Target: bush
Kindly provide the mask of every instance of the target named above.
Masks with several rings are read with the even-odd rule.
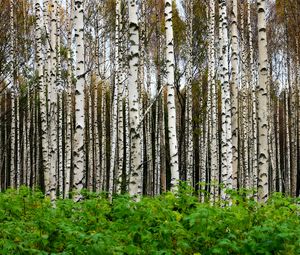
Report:
[[[232,200],[232,206],[226,206],[222,203],[213,206],[209,203],[198,203],[191,190],[183,185],[176,195],[169,193],[154,198],[144,197],[138,202],[133,202],[128,195],[116,196],[111,204],[104,196],[85,192],[86,200],[76,204],[71,200],[57,200],[56,208],[52,208],[50,201],[39,191],[22,188],[18,191],[10,190],[0,194],[0,254],[165,254],[300,254],[300,210],[296,200],[284,197],[280,194],[274,194],[266,204],[259,204],[243,195],[231,194]]]

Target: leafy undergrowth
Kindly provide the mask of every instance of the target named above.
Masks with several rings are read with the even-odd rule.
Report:
[[[74,203],[70,200],[57,200],[56,209],[52,208],[49,200],[40,192],[22,188],[18,192],[11,189],[0,195],[0,254],[130,254],[265,254],[300,254],[300,209],[296,199],[286,198],[279,194],[275,194],[264,206],[242,196],[232,194],[232,206],[216,205],[212,206],[208,203],[198,203],[196,197],[189,195],[190,191],[182,191],[176,196],[170,193],[154,198],[143,197],[140,202],[134,202],[127,196],[121,196],[115,197],[112,204],[100,195],[85,192],[85,200],[79,203]]]

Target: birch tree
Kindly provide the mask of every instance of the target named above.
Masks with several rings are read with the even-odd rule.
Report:
[[[265,0],[257,0],[258,24],[258,60],[259,64],[258,69],[259,79],[257,91],[258,127],[258,201],[265,201],[268,197],[268,172],[269,164],[268,141],[268,90],[267,86],[268,78],[268,72],[267,49],[266,27]]]
[[[50,46],[50,55],[48,56],[48,60],[50,64],[50,83],[48,89],[48,96],[49,106],[48,104],[49,109],[48,113],[49,129],[48,143],[49,149],[50,171],[50,181],[49,190],[46,190],[46,194],[50,195],[51,202],[54,202],[56,198],[56,182],[57,174],[56,176],[57,168],[57,132],[56,128],[57,124],[57,99],[56,97],[57,93],[56,84],[57,74],[56,70],[57,64],[56,45],[57,27],[57,2],[53,0],[50,3],[50,42],[49,40]]]
[[[118,42],[116,42],[118,45],[118,53],[116,50],[116,65],[118,66],[117,75],[117,81],[116,85],[118,88],[118,98],[117,102],[118,114],[118,152],[118,164],[116,174],[116,192],[120,194],[121,193],[122,175],[123,166],[124,160],[124,142],[123,138],[124,134],[124,130],[123,121],[124,121],[123,114],[123,104],[124,78],[123,61],[123,57],[124,51],[123,53],[122,33],[121,35],[123,22],[121,10],[121,0],[117,0],[116,5],[116,33],[118,32],[119,36],[118,37]],[[117,36],[116,39],[117,41]]]
[[[36,54],[37,58],[38,80],[38,88],[40,104],[41,129],[42,159],[43,159],[42,166],[44,173],[45,184],[49,182],[49,171],[48,148],[47,125],[47,108],[46,103],[47,105],[46,92],[46,84],[44,84],[44,73],[43,66],[44,64],[42,52],[42,33],[43,23],[40,3],[38,1],[35,6],[36,16],[36,36],[37,50]]]
[[[64,198],[68,198],[70,189],[70,182],[72,166],[72,119],[73,121],[72,114],[72,76],[73,72],[72,67],[72,51],[71,47],[72,43],[73,7],[73,0],[69,0],[67,3],[68,9],[67,13],[69,14],[67,19],[68,23],[68,28],[67,47],[68,51],[67,52],[67,83],[66,117],[66,122],[67,122],[65,134],[65,167],[64,194]]]
[[[238,82],[237,78],[238,70],[238,40],[237,19],[238,15],[237,8],[237,0],[232,0],[231,23],[231,63],[231,112],[232,120],[231,118],[232,134],[232,151],[233,155],[232,160],[232,187],[237,190],[238,164],[238,111],[237,113],[238,105]]]
[[[84,97],[85,75],[84,48],[84,15],[83,0],[76,0],[74,4],[74,27],[75,33],[76,55],[76,77],[77,79],[75,89],[75,119],[74,142],[74,177],[73,186],[77,195],[73,199],[78,202],[81,198],[79,194],[83,187],[84,183],[85,154],[84,141],[85,120],[84,115]]]
[[[211,163],[210,181],[211,185],[210,188],[211,198],[213,202],[218,194],[219,175],[218,166],[218,142],[217,131],[218,127],[217,122],[217,95],[218,91],[216,87],[216,79],[215,44],[215,0],[210,0],[209,3],[208,14],[209,12],[209,35],[208,58],[208,83],[207,106],[207,113],[206,122],[207,120],[206,132],[207,134],[205,140],[207,139],[204,146],[207,146],[206,153],[207,161],[208,163],[208,158],[209,152],[208,148],[210,147]],[[206,175],[203,172],[202,175]]]
[[[186,138],[186,161],[187,175],[186,179],[190,185],[193,185],[193,137],[192,114],[192,89],[193,67],[193,7],[194,1],[190,0],[188,3],[188,15],[187,19],[188,27],[188,32],[187,37],[188,43],[187,48],[188,46],[187,62],[188,60],[187,73],[187,78],[186,99],[186,122],[185,126]]]
[[[222,58],[221,56],[222,65],[221,63],[222,69],[222,94],[223,92],[222,98],[225,98],[222,102],[222,107],[225,111],[222,111],[222,131],[225,132],[224,136],[225,144],[222,144],[224,152],[223,156],[227,155],[226,156],[226,163],[222,157],[222,162],[224,161],[225,166],[222,164],[224,168],[224,173],[222,173],[222,177],[226,187],[230,189],[232,186],[232,144],[231,121],[231,117],[230,94],[229,82],[228,63],[228,45],[229,43],[228,39],[228,35],[227,28],[228,30],[227,13],[227,8],[225,0],[221,0],[220,3],[221,19],[220,19],[222,30],[221,35],[222,33],[221,47],[222,45]]]
[[[250,147],[251,155],[251,166],[252,166],[250,170],[250,180],[252,180],[251,187],[256,189],[257,185],[257,163],[258,165],[257,156],[257,114],[256,107],[257,109],[256,99],[257,101],[256,94],[256,88],[254,80],[255,72],[254,58],[253,56],[254,52],[253,47],[253,43],[252,41],[253,35],[251,23],[251,4],[250,0],[248,0],[247,3],[247,10],[248,16],[247,21],[249,36],[249,65],[251,70],[248,70],[249,74],[249,84],[251,91],[251,105],[252,109],[251,114],[252,112],[251,121],[252,119],[251,125],[252,123],[251,130],[251,149]]]
[[[10,39],[10,48],[11,62],[10,75],[12,91],[11,94],[11,123],[12,121],[11,130],[11,155],[10,176],[10,185],[13,189],[15,186],[15,182],[16,168],[15,161],[16,163],[15,154],[15,144],[16,144],[15,140],[16,138],[15,115],[16,109],[15,111],[16,106],[15,99],[15,74],[14,76],[15,70],[14,72],[15,64],[15,60],[14,55],[15,57],[14,44],[14,11],[13,4],[14,6],[13,0],[10,0],[10,28],[11,32]]]
[[[166,56],[167,88],[167,99],[168,121],[168,135],[170,150],[170,157],[171,179],[171,186],[174,191],[175,187],[179,180],[178,152],[178,146],[176,126],[176,113],[175,100],[174,77],[174,40],[173,33],[172,10],[172,0],[165,0],[165,19],[166,41]]]
[[[140,140],[141,138],[140,121],[138,83],[138,74],[139,52],[139,28],[137,12],[137,5],[136,0],[128,0],[129,18],[129,64],[128,85],[129,115],[130,137],[130,163],[131,168],[129,186],[129,195],[142,195],[142,170],[141,145]]]
[[[119,51],[119,28],[120,6],[120,0],[117,0],[116,5],[116,10],[115,45],[115,50],[114,55],[115,53],[114,65],[115,81],[112,96],[111,122],[111,151],[110,155],[111,157],[110,161],[109,194],[111,195],[113,192],[114,184],[116,176],[116,172],[118,171],[118,157],[117,148],[118,126],[117,128],[118,120],[118,98],[119,92],[118,94],[119,88]]]

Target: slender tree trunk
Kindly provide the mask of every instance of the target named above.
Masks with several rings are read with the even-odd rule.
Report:
[[[73,186],[75,190],[76,194],[74,198],[75,201],[78,201],[82,198],[80,194],[84,184],[84,175],[85,159],[84,136],[85,125],[84,110],[84,95],[85,73],[84,50],[84,39],[83,35],[84,31],[84,15],[83,0],[77,0],[74,5],[75,6],[74,13],[75,40],[76,48],[76,79],[77,77],[75,92],[75,119],[74,142],[74,181]]]
[[[284,107],[285,111],[284,115],[285,123],[285,134],[286,138],[285,147],[285,193],[288,195],[290,195],[291,186],[291,179],[290,172],[291,174],[290,163],[290,139],[289,120],[289,115],[290,111],[289,106],[289,80],[287,83],[287,87],[285,88]],[[290,75],[288,70],[288,76]]]
[[[45,193],[50,196],[51,201],[53,204],[56,199],[56,192],[57,170],[57,129],[56,131],[57,123],[57,90],[56,86],[57,72],[56,66],[57,67],[56,43],[57,31],[57,4],[56,0],[51,0],[50,3],[50,21],[50,55],[48,59],[50,66],[50,83],[48,89],[48,99],[49,103],[48,105],[49,109],[48,113],[49,127],[49,135],[48,140],[49,150],[50,172],[50,182],[49,189]]]
[[[72,58],[71,60],[72,51],[71,47],[72,43],[72,39],[73,7],[73,0],[68,0],[69,6],[68,28],[67,49],[67,70],[68,74],[67,81],[67,93],[66,98],[67,96],[66,105],[66,131],[65,150],[66,154],[65,156],[66,160],[65,164],[64,193],[64,198],[68,198],[70,189],[70,182],[72,167],[72,133],[73,135],[72,128],[72,105],[71,107],[72,101],[72,86],[73,88],[72,79]]]
[[[232,187],[232,143],[231,120],[230,92],[229,84],[228,61],[228,34],[227,29],[228,29],[226,5],[226,1],[220,0],[220,12],[222,28],[221,32],[222,36],[221,44],[222,52],[221,60],[222,72],[221,77],[222,75],[222,118],[222,130],[224,134],[222,134],[223,139],[222,150],[222,167],[224,171],[222,174],[223,181],[227,189]]]
[[[249,189],[249,180],[250,182],[249,175],[248,154],[248,150],[249,146],[248,141],[248,134],[249,130],[248,125],[249,120],[248,115],[248,97],[249,83],[248,74],[247,70],[251,70],[251,66],[248,66],[247,57],[246,27],[244,15],[245,16],[243,9],[241,11],[241,56],[242,60],[241,75],[241,99],[240,103],[241,109],[240,107],[241,117],[241,130],[240,135],[241,141],[241,145],[240,149],[242,150],[241,155],[242,155],[242,159],[241,163],[243,171],[241,184],[243,188]]]
[[[116,85],[118,88],[118,98],[117,102],[118,114],[118,118],[117,122],[118,128],[118,165],[116,175],[116,190],[119,195],[121,193],[122,183],[122,178],[124,147],[124,143],[123,136],[124,138],[123,130],[124,132],[123,117],[123,102],[124,80],[122,64],[122,36],[118,36],[117,40],[116,42],[118,46],[115,50],[116,54],[116,65],[119,67],[116,70],[117,76],[117,80]],[[116,5],[116,34],[120,34],[120,31],[122,31],[121,12],[121,4],[120,0],[117,0]]]
[[[194,178],[193,167],[193,134],[192,111],[192,89],[193,67],[193,7],[194,1],[190,0],[188,3],[188,17],[187,21],[188,25],[188,53],[187,57],[188,61],[187,73],[187,77],[186,100],[186,129],[185,127],[186,133],[186,164],[187,174],[186,179],[189,184],[193,185]]]
[[[14,40],[14,11],[13,4],[14,6],[13,0],[10,0],[10,27],[11,33],[10,40],[10,44],[11,66],[10,75],[12,91],[11,92],[11,135],[10,133],[11,141],[11,155],[10,176],[10,186],[11,188],[15,188],[15,180],[16,170],[15,166],[16,158],[15,152],[16,136],[16,130],[15,126],[16,120],[15,111],[16,113],[15,92],[15,77],[14,73],[15,63]]]
[[[251,105],[252,109],[251,114],[252,114],[251,119],[252,126],[251,127],[252,132],[251,133],[251,164],[252,166],[250,170],[251,174],[250,175],[250,180],[252,180],[251,187],[252,188],[256,189],[257,187],[257,161],[258,163],[257,154],[257,122],[256,99],[256,85],[254,81],[255,73],[254,67],[255,68],[253,56],[253,44],[252,40],[253,36],[251,22],[251,4],[250,0],[247,0],[247,4],[248,20],[247,18],[249,37],[249,54],[250,60],[249,65],[251,70],[248,70],[249,74],[249,86],[251,90],[251,100],[252,98]]]
[[[237,19],[238,17],[237,0],[232,0],[231,24],[231,37],[232,35],[231,42],[232,40],[231,47],[232,52],[231,55],[231,95],[231,112],[232,120],[231,118],[232,132],[232,151],[233,155],[232,160],[232,187],[237,190],[238,184],[238,77],[237,79],[238,71],[238,40]]]
[[[19,95],[20,97],[19,90],[17,96],[16,94],[15,103],[15,144],[16,166],[16,188],[19,189],[21,182],[21,141],[20,122],[20,100]]]
[[[63,150],[63,103],[62,98],[63,100],[62,93],[63,90],[61,74],[62,70],[61,63],[61,24],[60,19],[61,13],[60,9],[61,5],[61,1],[56,1],[56,15],[57,19],[56,26],[56,47],[57,66],[56,68],[57,72],[56,77],[56,83],[57,95],[56,97],[57,103],[57,157],[58,164],[57,165],[57,173],[56,171],[58,186],[58,193],[60,198],[64,197],[63,196],[63,173],[64,169],[63,158],[64,151]]]
[[[257,90],[257,94],[258,98],[257,102],[258,106],[258,201],[265,201],[268,197],[268,174],[269,164],[268,141],[268,90],[267,86],[268,78],[268,71],[267,48],[266,28],[265,11],[265,0],[257,0],[258,24],[258,43],[259,73],[259,82]]]
[[[107,147],[106,143],[107,141],[106,137],[107,133],[106,127],[106,123],[107,115],[106,117],[107,108],[106,91],[106,87],[104,83],[103,82],[101,89],[101,137],[101,174],[101,179],[100,190],[105,191],[106,189],[106,182],[107,162]]]
[[[142,170],[141,145],[140,138],[141,140],[140,118],[140,114],[138,86],[138,73],[139,51],[139,27],[137,13],[137,5],[136,0],[128,0],[129,16],[129,73],[128,82],[129,104],[129,114],[130,136],[130,151],[131,169],[129,187],[129,191],[130,195],[142,195]]]
[[[215,0],[210,0],[208,12],[209,12],[209,47],[208,56],[209,60],[208,73],[208,83],[207,106],[207,115],[206,119],[207,123],[207,130],[206,128],[207,136],[206,135],[207,142],[203,146],[208,146],[206,150],[206,155],[207,159],[205,160],[206,164],[204,167],[207,172],[209,160],[208,162],[209,153],[211,159],[210,163],[211,169],[210,175],[210,179],[211,187],[210,185],[211,200],[214,201],[217,199],[219,187],[218,186],[219,182],[218,161],[218,139],[217,132],[218,128],[217,121],[217,91],[216,80],[215,45]]]
[[[166,48],[167,82],[167,99],[168,121],[168,135],[170,150],[170,157],[171,179],[171,189],[176,190],[175,186],[176,186],[179,180],[178,152],[178,146],[176,126],[176,114],[175,99],[174,76],[174,67],[175,63],[174,58],[174,39],[173,34],[172,11],[172,0],[165,0],[165,18],[166,40]]]

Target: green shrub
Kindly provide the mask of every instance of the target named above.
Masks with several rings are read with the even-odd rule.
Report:
[[[58,200],[54,209],[49,201],[39,190],[32,190],[22,187],[19,191],[9,190],[0,194],[0,254],[129,254],[227,254],[300,254],[300,211],[297,199],[288,198],[280,194],[274,194],[266,204],[260,204],[248,198],[247,192],[242,193],[230,192],[231,206],[223,202],[213,206],[209,203],[199,203],[190,188],[186,184],[181,184],[176,194],[167,193],[155,198],[144,197],[138,202],[134,202],[128,195],[116,196],[110,204],[104,195],[84,191],[85,200],[76,204],[71,200]]]

